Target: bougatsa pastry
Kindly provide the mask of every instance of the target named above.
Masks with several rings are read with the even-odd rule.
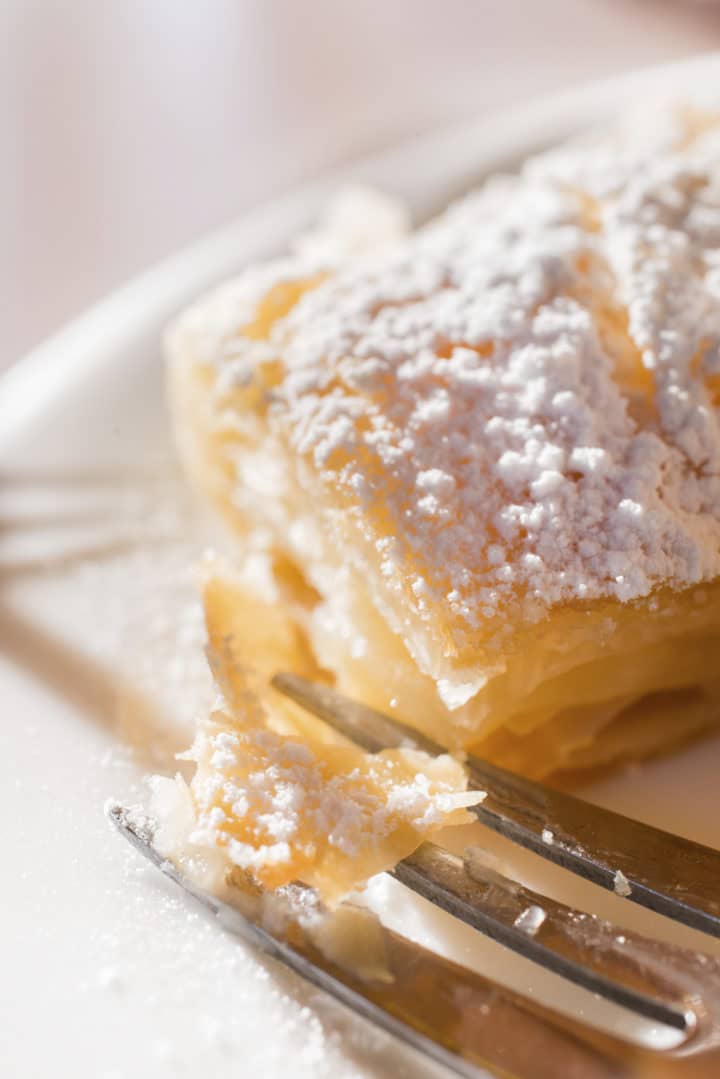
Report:
[[[668,107],[532,159],[517,176],[497,177],[416,232],[403,232],[399,215],[369,203],[358,209],[352,229],[338,227],[281,259],[251,268],[183,313],[168,334],[170,397],[178,442],[190,475],[232,524],[240,566],[265,566],[255,585],[291,618],[312,659],[347,694],[394,713],[452,749],[467,749],[534,776],[657,752],[714,722],[720,701],[720,351],[720,114],[692,107]]]

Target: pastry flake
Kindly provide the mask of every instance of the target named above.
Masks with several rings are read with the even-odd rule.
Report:
[[[325,902],[332,905],[380,871],[391,868],[440,828],[470,821],[466,808],[482,800],[482,793],[468,791],[463,765],[447,754],[436,758],[404,748],[369,755],[302,711],[269,686],[267,670],[292,668],[311,676],[321,675],[311,657],[301,631],[281,608],[254,598],[229,571],[214,568],[207,576],[204,593],[208,638],[208,656],[223,697],[209,717],[200,720],[193,747],[187,755],[197,766],[189,787],[193,823],[186,840],[188,850],[219,852],[226,867],[238,870],[266,889],[275,889],[297,881],[315,888]]]

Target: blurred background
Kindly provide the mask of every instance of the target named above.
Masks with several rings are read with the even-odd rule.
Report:
[[[6,366],[74,315],[143,268],[278,193],[327,168],[403,138],[588,79],[720,47],[720,4],[687,0],[0,0],[0,129],[4,159],[0,173],[0,368]]]

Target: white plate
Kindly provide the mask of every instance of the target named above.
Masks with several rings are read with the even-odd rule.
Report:
[[[351,176],[403,195],[419,217],[491,170],[511,166],[529,152],[622,108],[628,99],[720,78],[719,57],[706,57],[572,92],[392,151],[283,199],[144,276],[56,336],[0,381],[0,695],[0,818],[3,822],[2,939],[0,986],[0,1074],[10,1077],[72,1076],[76,1079],[252,1075],[271,1079],[292,1068],[294,1078],[431,1074],[418,1060],[279,968],[250,952],[134,856],[109,829],[101,810],[107,797],[137,798],[147,768],[173,771],[173,751],[188,742],[193,713],[208,695],[192,569],[205,534],[174,472],[163,405],[160,339],[163,324],[187,299],[250,260],[278,252],[289,236],[310,222],[333,189]],[[720,743],[708,741],[680,755],[615,778],[589,792],[601,801],[713,844],[720,843],[715,785],[720,763]],[[525,965],[463,931],[451,932],[419,902],[403,909],[403,926],[519,986],[593,1015],[593,1000],[529,973]],[[635,926],[689,941],[695,937],[620,900],[565,877],[534,859],[509,852],[510,862],[534,884]],[[388,918],[397,918],[396,894],[384,897]]]

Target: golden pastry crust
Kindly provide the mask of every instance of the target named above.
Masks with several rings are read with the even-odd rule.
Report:
[[[429,226],[375,255],[296,256],[251,271],[180,318],[169,337],[171,394],[180,444],[200,484],[224,510],[247,549],[261,547],[284,576],[277,588],[294,609],[323,667],[331,669],[344,690],[402,715],[448,745],[470,746],[534,775],[655,749],[711,721],[719,695],[708,660],[720,643],[720,431],[717,389],[720,374],[720,135],[714,114],[673,109],[658,121],[547,154],[463,201]],[[652,693],[661,714],[668,715],[695,690],[694,704],[653,727],[640,703]]]

